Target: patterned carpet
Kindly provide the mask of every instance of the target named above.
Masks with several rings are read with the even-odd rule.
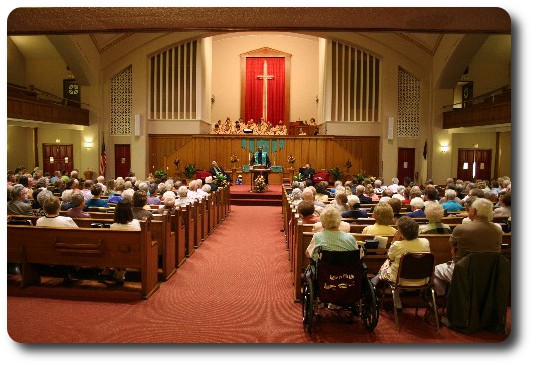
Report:
[[[287,253],[281,226],[281,208],[275,207],[233,206],[229,217],[186,262],[149,300],[103,301],[84,298],[84,290],[59,289],[53,297],[39,297],[38,288],[22,290],[36,293],[32,296],[7,296],[7,329],[12,339],[24,343],[296,343],[319,342],[366,343],[479,343],[503,341],[507,337],[484,332],[467,336],[442,328],[438,335],[420,316],[416,319],[411,309],[401,315],[402,328],[400,334],[395,331],[392,311],[382,312],[378,326],[373,333],[368,333],[359,319],[350,325],[343,319],[325,311],[325,319],[319,322],[316,332],[309,336],[303,329],[301,319],[301,305],[291,300],[291,281]],[[73,294],[80,295],[81,299],[73,299]]]

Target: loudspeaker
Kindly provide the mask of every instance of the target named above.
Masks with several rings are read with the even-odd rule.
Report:
[[[139,114],[135,114],[134,119],[134,135],[136,136],[140,136],[141,134],[141,115]]]
[[[389,117],[388,120],[388,125],[387,138],[390,140],[394,139],[393,138],[393,131],[394,119],[393,117]]]

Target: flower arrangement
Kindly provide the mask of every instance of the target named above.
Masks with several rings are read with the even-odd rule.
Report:
[[[229,183],[226,179],[226,176],[223,174],[217,174],[215,178],[215,179],[217,186],[221,187],[225,187],[229,185]]]
[[[290,154],[287,158],[287,162],[291,165],[293,165],[296,161],[296,159],[291,155]]]
[[[253,191],[256,192],[263,192],[267,190],[267,188],[264,177],[261,175],[254,180]]]
[[[331,169],[328,170],[329,174],[331,175],[333,180],[336,181],[341,180],[343,174],[338,166],[337,165]]]
[[[305,181],[304,176],[302,174],[298,173],[293,176],[293,181],[297,181],[300,182]]]
[[[192,163],[189,163],[185,168],[184,173],[188,179],[191,179],[196,172],[196,165]]]
[[[165,181],[167,178],[167,173],[163,170],[158,170],[156,171],[155,171],[153,176],[157,180],[161,182]]]
[[[376,177],[371,176],[367,175],[365,170],[360,170],[360,171],[358,174],[354,175],[353,179],[355,179],[360,183],[365,182],[363,181],[367,180],[370,182],[368,183],[373,183],[376,179]]]

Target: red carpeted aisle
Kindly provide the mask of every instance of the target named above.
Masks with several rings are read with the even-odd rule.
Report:
[[[233,206],[230,215],[186,262],[169,281],[163,283],[159,291],[147,301],[114,302],[96,301],[81,297],[78,301],[59,296],[54,298],[7,296],[8,332],[15,341],[27,343],[192,343],[280,343],[325,342],[435,343],[500,342],[506,337],[484,332],[466,336],[444,329],[437,336],[430,326],[408,311],[401,317],[403,328],[400,334],[395,332],[392,312],[382,313],[379,324],[374,333],[368,334],[360,320],[348,325],[343,319],[333,318],[320,322],[316,333],[310,336],[304,332],[301,323],[301,306],[291,300],[291,281],[287,253],[281,226],[281,211],[279,207]],[[65,295],[72,289],[64,289]]]

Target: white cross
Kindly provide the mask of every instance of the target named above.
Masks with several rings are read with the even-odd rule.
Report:
[[[263,79],[263,110],[262,117],[265,123],[268,121],[267,111],[268,85],[268,80],[273,79],[274,79],[274,75],[268,75],[267,72],[267,61],[264,61],[263,74],[264,75],[258,75],[257,78],[259,79]]]

